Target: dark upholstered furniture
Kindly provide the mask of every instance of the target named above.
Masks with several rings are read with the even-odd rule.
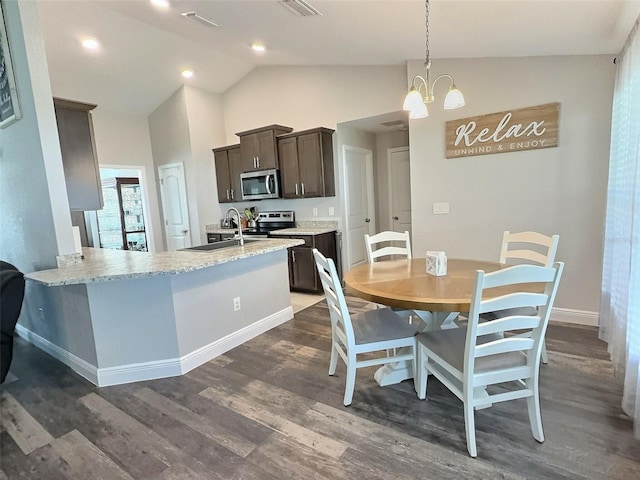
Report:
[[[4,382],[10,367],[13,354],[13,336],[15,328],[22,306],[25,288],[25,281],[22,273],[14,266],[4,261],[0,261],[0,368],[1,374],[0,383]]]

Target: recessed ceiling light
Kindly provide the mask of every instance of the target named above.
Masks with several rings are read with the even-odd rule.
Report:
[[[167,0],[150,0],[151,3],[158,8],[167,9],[170,7],[169,1]]]
[[[80,41],[82,45],[85,49],[93,51],[97,50],[100,46],[99,42],[94,38],[85,38]]]
[[[267,49],[266,48],[264,44],[260,42],[255,42],[251,44],[251,48],[256,52],[262,53],[263,52]]]
[[[182,71],[182,76],[185,78],[192,78],[194,74],[194,73],[192,70],[186,69]]]

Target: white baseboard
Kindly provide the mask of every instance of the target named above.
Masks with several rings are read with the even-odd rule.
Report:
[[[599,314],[596,312],[559,308],[553,308],[550,318],[550,322],[559,322],[577,324],[591,326],[599,326]]]
[[[29,330],[20,324],[16,324],[16,332],[20,337],[44,351],[56,359],[68,366],[77,373],[91,382],[98,385],[98,371],[97,367],[56,345],[48,340]]]
[[[21,337],[33,344],[68,366],[85,378],[100,387],[169,377],[181,375],[201,365],[247,341],[293,318],[293,310],[290,306],[183,356],[178,358],[103,368],[98,368],[50,342],[18,324],[16,330]]]

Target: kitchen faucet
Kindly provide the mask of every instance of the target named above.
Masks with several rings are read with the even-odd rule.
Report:
[[[239,211],[234,207],[230,207],[225,214],[225,220],[229,219],[229,214],[230,212],[234,212],[236,214],[238,231],[239,245],[242,246],[244,245],[244,241],[242,231],[241,221],[241,217]]]

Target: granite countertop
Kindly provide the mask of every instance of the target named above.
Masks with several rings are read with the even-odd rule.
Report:
[[[303,240],[291,239],[267,239],[238,246],[209,251],[181,251],[156,253],[95,248],[82,248],[84,258],[79,263],[59,268],[39,271],[26,274],[24,278],[49,286],[55,286],[90,283],[115,280],[140,278],[161,275],[175,275],[276,251],[302,244]]]

